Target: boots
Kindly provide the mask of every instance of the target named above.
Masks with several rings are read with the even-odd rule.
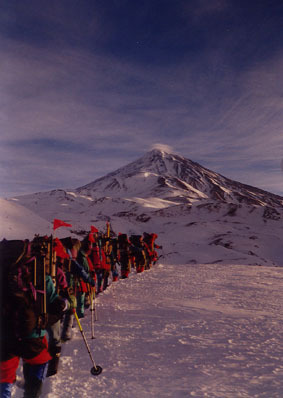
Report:
[[[61,347],[55,347],[52,347],[49,351],[52,358],[48,363],[48,369],[46,377],[50,377],[56,374],[58,370],[59,360],[60,359]]]
[[[90,297],[89,293],[86,293],[85,297],[84,306],[87,310],[90,306]]]
[[[63,324],[61,339],[62,342],[67,342],[65,341],[71,340],[72,329],[73,325],[74,314],[72,310],[68,310],[65,315],[64,317]]]
[[[48,363],[46,363],[39,365],[32,365],[24,363],[23,368],[23,372],[25,381],[24,390],[24,394],[23,398],[36,398],[40,397],[41,394],[43,381],[47,364]]]
[[[43,384],[42,380],[40,380],[36,378],[32,378],[28,381],[30,382],[26,382],[24,388],[24,393],[23,398],[36,398],[40,397],[42,389],[42,384]]]

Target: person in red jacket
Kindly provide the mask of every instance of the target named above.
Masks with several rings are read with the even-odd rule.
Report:
[[[155,242],[156,238],[157,240],[158,235],[154,233],[149,234],[149,233],[144,232],[143,236],[143,240],[145,248],[146,256],[146,267],[144,268],[148,269],[151,268],[152,264],[155,264],[158,258],[158,255],[155,249],[158,248],[162,249],[162,246],[157,245]]]
[[[134,266],[136,270],[137,273],[140,273],[144,271],[145,261],[146,256],[145,253],[145,249],[143,241],[141,235],[133,235],[130,237],[131,245],[132,243],[131,250],[134,260]]]
[[[86,284],[87,288],[87,291],[85,295],[85,308],[89,308],[89,307],[91,304],[91,295],[95,295],[96,276],[96,275],[93,263],[91,259],[91,253],[86,257],[88,263],[89,271],[89,275],[93,282],[94,283],[89,284],[89,283]],[[92,246],[91,252],[92,252],[93,247]]]
[[[96,288],[97,293],[99,293],[103,291],[103,287],[102,285],[104,273],[104,265],[106,261],[106,257],[103,249],[102,246],[101,238],[98,238],[93,245],[92,254],[91,253],[91,258],[96,275],[97,283],[97,290]]]
[[[93,246],[93,242],[89,240],[89,236],[87,236],[82,242],[77,258],[77,261],[82,267],[89,277],[91,277],[90,273],[89,264],[87,257],[92,253]],[[85,302],[85,297],[89,290],[86,282],[84,282],[83,277],[82,279],[81,277],[77,279],[76,293],[77,305],[77,313],[79,318],[83,318],[84,316]]]
[[[49,338],[48,339],[48,350],[52,358],[48,364],[47,377],[50,377],[56,374],[58,370],[59,361],[61,352],[61,318],[58,321],[48,327],[47,330]],[[63,258],[57,257],[56,276],[55,287],[57,292],[63,297],[67,297],[67,290],[68,286],[65,274],[62,267],[64,260]]]
[[[74,316],[77,306],[76,292],[78,283],[80,286],[80,280],[83,280],[86,284],[86,286],[90,285],[93,289],[95,286],[95,282],[91,273],[91,267],[89,261],[89,255],[86,258],[88,265],[88,269],[84,268],[82,265],[77,262],[77,258],[81,247],[81,243],[78,239],[66,238],[62,240],[66,248],[67,252],[69,256],[69,260],[65,264],[65,270],[67,278],[68,286],[68,298],[70,302],[70,310],[66,314],[64,318],[62,331],[61,340],[65,342],[71,339]]]
[[[45,273],[44,244],[34,245],[27,241],[2,241],[0,247],[0,270],[2,283],[1,296],[1,328],[0,339],[1,345],[0,382],[1,397],[11,398],[12,385],[16,378],[16,372],[22,357],[23,362],[23,372],[25,381],[24,388],[24,397],[35,398],[40,396],[43,382],[45,378],[48,361],[52,358],[48,351],[48,343],[46,337],[47,320],[50,326],[61,318],[64,312],[68,308],[66,300],[57,295],[51,276]],[[35,251],[34,246],[40,249]]]
[[[151,238],[150,241],[152,256],[152,260],[153,264],[155,264],[158,258],[158,254],[155,249],[162,249],[162,246],[159,245],[155,242],[158,237],[158,235],[154,233],[150,234]]]
[[[102,263],[102,270],[103,268],[102,277],[103,282],[102,285],[102,289],[105,290],[108,286],[108,279],[110,275],[111,269],[111,254],[112,248],[110,240],[110,238],[104,237],[103,237],[101,242],[102,246],[102,252],[103,250],[105,256]]]
[[[130,247],[131,243],[129,242],[127,234],[119,234],[118,237],[118,258],[121,265],[121,278],[123,279],[128,278],[131,269],[130,258],[131,253],[130,252]]]

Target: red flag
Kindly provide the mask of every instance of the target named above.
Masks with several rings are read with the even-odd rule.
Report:
[[[97,228],[93,226],[91,226],[91,233],[98,233],[99,232]]]
[[[67,223],[63,221],[58,219],[54,219],[53,224],[53,230],[54,230],[60,227],[72,227],[72,225]]]
[[[69,256],[66,252],[65,248],[62,243],[58,238],[55,238],[55,246],[54,250],[55,250],[57,256],[61,258],[69,258]]]
[[[94,238],[93,233],[89,233],[88,238],[89,242],[94,243],[95,243],[95,239]]]

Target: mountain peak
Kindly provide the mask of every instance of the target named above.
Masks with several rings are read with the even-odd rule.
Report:
[[[161,144],[154,144],[151,149],[148,153],[155,152],[161,154],[170,154],[172,153],[172,149],[167,145]]]
[[[173,175],[179,166],[176,165],[179,164],[186,163],[186,166],[190,167],[194,164],[197,165],[197,164],[188,159],[185,158],[177,154],[172,153],[167,149],[158,148],[154,148],[146,153],[140,158],[136,161],[125,167],[129,167],[131,165],[139,166],[145,168],[150,168],[153,172],[153,169],[157,167],[155,170],[155,172],[163,174],[165,172],[173,173]],[[174,163],[176,166],[172,167]]]
[[[261,190],[229,179],[219,174],[205,168],[199,164],[179,155],[169,153],[167,148],[160,148],[156,147],[151,150],[135,161],[105,176],[82,187],[77,188],[76,192],[92,197],[98,196],[131,198],[136,197],[144,198],[149,197],[158,197],[164,200],[168,200],[178,203],[191,203],[195,201],[206,199],[215,200],[232,203],[243,203],[261,206],[267,205],[274,206],[282,206],[282,198],[276,195]]]
[[[126,231],[130,234],[145,231],[153,231],[167,237],[170,244],[167,252],[176,256],[179,250],[197,249],[197,257],[191,257],[191,253],[185,254],[189,262],[207,261],[214,262],[224,261],[228,258],[235,263],[242,260],[252,264],[274,264],[280,256],[280,249],[282,245],[277,236],[271,237],[271,232],[278,223],[278,232],[283,218],[283,198],[278,196],[227,178],[177,154],[173,154],[164,148],[154,148],[135,161],[86,185],[70,191],[58,190],[13,198],[19,203],[47,220],[51,220],[55,217],[71,223],[78,234],[88,228],[91,222],[103,229],[106,220],[113,222],[114,230]],[[262,245],[266,246],[266,258],[263,254]],[[13,217],[16,210],[12,209]],[[198,244],[202,240],[202,247]]]
[[[168,153],[160,149],[152,149],[152,150],[148,152],[143,156],[147,157],[156,156],[162,157],[168,154]]]
[[[169,153],[164,151],[164,150],[158,148],[154,148],[152,149],[146,153],[149,154],[155,154],[162,155],[166,153]]]
[[[151,161],[153,162],[160,159],[164,159],[166,157],[170,157],[174,155],[168,151],[158,148],[153,148],[153,149],[147,152],[139,159],[137,160],[142,160],[146,162]]]

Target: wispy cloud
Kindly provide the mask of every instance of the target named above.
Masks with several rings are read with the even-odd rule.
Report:
[[[156,143],[151,146],[151,149],[158,149],[162,151],[164,151],[168,153],[175,153],[175,152],[174,148],[168,145],[159,143]]]
[[[275,191],[283,193],[282,176],[278,171],[283,154],[282,132],[283,120],[282,79],[283,53],[278,50],[268,57],[255,57],[244,67],[232,67],[229,47],[237,48],[237,38],[227,25],[227,34],[219,44],[208,38],[210,31],[201,31],[202,44],[194,56],[188,51],[174,62],[145,64],[126,57],[118,57],[108,52],[95,51],[89,46],[83,46],[77,42],[71,47],[71,38],[80,32],[72,13],[62,20],[61,16],[62,8],[57,1],[48,13],[33,2],[32,7],[48,27],[45,45],[19,35],[0,35],[0,108],[2,180],[0,184],[3,194],[14,193],[17,189],[24,193],[24,185],[29,190],[46,189],[60,187],[75,187],[91,181],[135,159],[157,143],[162,146],[187,157],[232,178],[253,184],[254,176],[262,176],[256,185]],[[101,9],[93,7],[78,41],[87,36],[100,43],[112,34],[109,21],[101,25]],[[193,11],[186,9],[196,25],[202,27],[205,20],[229,9],[231,2],[223,0],[215,2],[197,0]],[[67,42],[53,41],[57,31],[63,32],[70,31]],[[86,15],[84,6],[80,16]],[[184,7],[187,2],[180,2]]]

